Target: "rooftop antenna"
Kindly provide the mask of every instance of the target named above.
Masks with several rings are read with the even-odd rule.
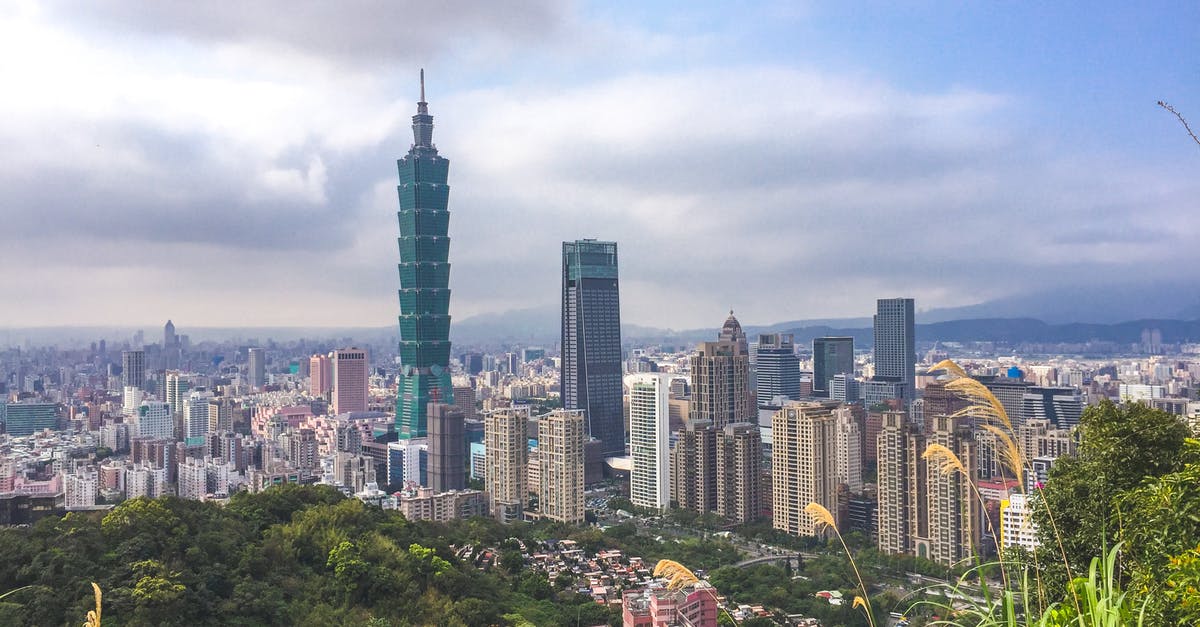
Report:
[[[421,102],[425,102],[425,94],[424,71],[422,67],[420,70],[420,91],[421,89],[420,100]]]

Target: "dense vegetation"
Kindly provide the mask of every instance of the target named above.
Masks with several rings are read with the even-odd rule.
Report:
[[[462,524],[460,528],[409,522],[398,514],[367,507],[328,488],[288,486],[256,494],[239,494],[226,507],[171,498],[128,500],[104,516],[75,514],[44,520],[31,528],[0,530],[0,590],[20,590],[0,603],[0,625],[78,625],[92,603],[90,581],[98,582],[104,591],[104,625],[194,624],[199,625],[397,625],[412,624],[471,625],[528,620],[540,624],[574,622],[578,616],[587,624],[611,622],[614,613],[572,592],[554,592],[518,567],[510,571],[483,572],[456,559],[448,548],[451,541],[473,534],[487,542],[499,535],[488,521]]]

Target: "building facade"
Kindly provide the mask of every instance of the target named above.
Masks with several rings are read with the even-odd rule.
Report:
[[[716,444],[715,466],[716,474],[716,512],[731,521],[743,523],[758,519],[762,514],[763,506],[761,477],[763,461],[762,439],[757,425],[749,422],[728,424],[715,434]]]
[[[836,402],[789,402],[772,415],[772,511],[774,528],[791,534],[810,536],[823,535],[827,530],[817,528],[816,520],[804,510],[811,503],[817,503],[825,507],[838,520],[836,411],[841,405]]]
[[[775,398],[782,397],[788,400],[799,400],[801,396],[801,382],[799,359],[795,352],[793,334],[761,334],[757,344],[755,360],[756,364],[757,382],[756,394],[758,407],[776,407]]]
[[[538,446],[539,512],[542,517],[573,524],[584,522],[584,454],[585,422],[584,411],[559,409],[540,417],[538,424]]]
[[[669,389],[670,375],[655,373],[637,373],[624,378],[629,389],[629,420],[631,465],[630,478],[630,501],[638,507],[663,510],[670,506]]]
[[[623,455],[625,451],[625,434],[623,413],[622,368],[617,243],[586,239],[562,243],[562,295],[560,383],[563,408],[584,411],[588,435],[603,442],[603,455]]]
[[[854,348],[852,337],[822,337],[813,339],[813,395],[820,397],[830,397],[833,389],[833,378],[838,374],[853,376],[854,370]]]
[[[874,317],[874,372],[873,381],[897,384],[902,384],[902,388],[896,391],[908,400],[915,398],[915,323],[914,300],[910,298],[877,299],[877,312]]]
[[[484,414],[485,489],[491,499],[491,512],[502,522],[511,522],[521,520],[528,499],[529,491],[526,481],[528,458],[528,425],[530,418],[530,407],[523,406],[494,410]]]
[[[451,345],[449,339],[449,246],[448,175],[449,161],[440,155],[432,142],[433,122],[425,97],[422,70],[421,97],[412,120],[414,142],[407,154],[397,162],[399,182],[398,197],[400,306],[399,329],[400,374],[398,384],[396,415],[397,432],[401,439],[425,438],[427,431],[427,411],[431,390],[440,390],[440,399],[452,399],[452,384],[448,367]]]
[[[368,390],[369,358],[366,349],[350,348],[337,350],[331,353],[332,405],[334,414],[342,414],[367,411],[368,405]]]

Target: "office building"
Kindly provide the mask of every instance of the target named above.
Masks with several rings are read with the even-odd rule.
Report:
[[[811,502],[824,506],[837,520],[838,513],[837,470],[837,434],[836,411],[841,405],[836,402],[789,402],[772,415],[772,455],[773,527],[790,534],[809,536],[823,535],[828,531],[819,528],[814,518],[804,510]]]
[[[799,359],[795,352],[793,334],[761,334],[757,344],[755,360],[756,364],[757,380],[756,396],[758,407],[774,408],[779,405],[778,400],[797,400],[801,398],[801,389]]]
[[[179,417],[183,416],[183,405],[189,394],[191,389],[191,381],[189,377],[177,371],[168,371],[165,375],[164,387],[165,389],[164,399],[169,406],[171,415]]]
[[[440,155],[432,142],[433,122],[425,97],[422,71],[420,100],[412,120],[414,141],[407,154],[398,160],[399,236],[400,365],[395,426],[401,439],[425,438],[427,431],[427,413],[431,390],[440,390],[440,398],[452,400],[452,386],[449,368],[450,343],[449,286],[450,265],[448,261],[449,244],[448,177],[449,161]]]
[[[150,400],[141,402],[133,422],[135,426],[133,436],[154,439],[169,440],[174,438],[174,421],[169,404],[159,401]]]
[[[723,327],[718,341],[700,343],[690,358],[691,397],[689,407],[689,420],[708,420],[719,430],[729,424],[755,422],[756,414],[752,392],[749,386],[749,351],[740,325],[731,312]]]
[[[1069,429],[1079,424],[1083,411],[1084,401],[1079,390],[1065,387],[1030,387],[1022,397],[1022,420],[1047,420],[1055,427],[1061,429]]]
[[[860,401],[862,397],[859,384],[852,374],[836,374],[830,379],[829,396],[830,400],[835,400],[847,403],[854,403]]]
[[[559,409],[540,417],[538,421],[539,513],[542,517],[567,523],[575,524],[584,522],[584,454],[585,424],[584,411]]]
[[[1011,423],[1014,427],[1024,422],[1025,418],[1023,411],[1023,398],[1031,386],[1026,382],[1018,378],[1000,377],[977,377],[1002,405]]]
[[[530,418],[529,405],[494,410],[484,414],[485,489],[491,499],[491,513],[504,523],[522,520],[529,493],[526,481],[528,458],[528,425]]]
[[[350,348],[337,350],[331,354],[332,394],[332,406],[334,414],[338,415],[355,412],[365,412],[368,407],[368,384],[369,366],[368,355],[366,349]]]
[[[315,398],[330,398],[333,386],[332,361],[328,355],[312,355],[309,360],[309,372],[310,380],[309,393]]]
[[[54,430],[58,428],[59,409],[57,404],[51,403],[35,403],[24,402],[7,404],[0,403],[5,412],[5,428],[8,435],[16,437],[30,435],[47,429]]]
[[[387,473],[387,484],[390,490],[397,490],[407,485],[428,485],[428,448],[424,439],[417,440],[409,439],[388,443],[386,467]],[[356,454],[347,452],[352,455]]]
[[[641,373],[626,376],[625,381],[629,389],[629,420],[631,465],[630,478],[630,500],[635,506],[660,510],[668,509],[670,502],[669,416],[669,375],[654,373]]]
[[[671,454],[671,483],[672,497],[675,507],[703,514],[717,509],[716,429],[709,420],[690,420],[684,429],[676,433],[676,442]]]
[[[758,426],[754,423],[742,422],[727,425],[715,433],[716,507],[717,513],[729,520],[739,523],[754,521],[762,515],[763,508],[762,489],[762,475],[763,459],[762,441]]]
[[[564,408],[584,410],[588,435],[602,442],[604,456],[624,455],[625,451],[622,380],[622,363],[617,243],[585,239],[563,243],[562,260],[561,358],[560,375],[561,395]]]
[[[453,405],[435,401],[427,409],[428,471],[429,486],[437,493],[466,489],[466,458],[467,446],[463,412]]]
[[[822,337],[813,339],[813,395],[820,397],[831,397],[834,377],[839,374],[846,375],[852,378],[854,373],[854,350],[852,337]]]
[[[265,349],[261,348],[248,348],[247,384],[251,389],[260,390],[266,386],[266,360]]]
[[[142,388],[146,379],[146,369],[145,354],[144,350],[129,350],[127,351],[122,351],[122,387],[133,387]]]
[[[893,299],[878,299],[877,304],[877,312],[874,317],[874,373],[872,382],[898,384],[890,393],[901,395],[895,398],[915,399],[915,324],[914,301],[910,298],[895,298]]]
[[[184,437],[192,444],[198,444],[208,431],[209,423],[209,403],[213,398],[212,393],[201,388],[191,392],[184,404]]]
[[[477,419],[476,400],[475,390],[470,386],[454,386],[452,391],[453,397],[453,403],[463,414],[465,420],[470,421]]]

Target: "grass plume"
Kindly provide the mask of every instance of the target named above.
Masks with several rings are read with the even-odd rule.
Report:
[[[836,521],[828,509],[816,502],[811,502],[803,509],[808,515],[812,516],[816,524],[815,528],[819,530],[823,527],[827,527],[833,530],[849,560],[858,582],[862,596],[856,596],[853,607],[862,607],[871,626],[875,626],[874,616],[870,604],[869,595],[853,557],[837,528]]]

